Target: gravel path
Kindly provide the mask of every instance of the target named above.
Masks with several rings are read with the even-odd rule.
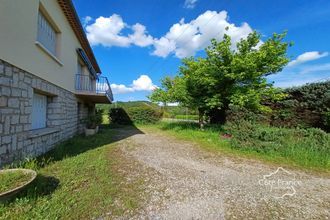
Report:
[[[308,174],[301,171],[289,169],[284,170],[274,166],[251,160],[228,157],[206,151],[189,142],[184,142],[158,132],[143,131],[145,134],[136,134],[119,142],[119,146],[124,155],[142,165],[148,172],[148,176],[145,180],[146,184],[143,196],[147,199],[143,207],[135,212],[131,219],[330,219],[330,178],[324,176]],[[118,130],[118,135],[125,135],[127,128]]]

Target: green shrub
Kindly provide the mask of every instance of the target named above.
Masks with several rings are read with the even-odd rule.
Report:
[[[261,153],[271,154],[275,153],[285,157],[297,158],[295,160],[302,160],[301,163],[307,164],[312,163],[316,158],[320,161],[314,163],[320,163],[327,167],[330,167],[330,134],[328,134],[322,130],[317,128],[309,128],[305,129],[297,128],[292,129],[266,126],[244,120],[227,123],[225,127],[226,132],[232,134],[232,138],[230,141],[232,147],[244,150],[260,152]]]
[[[158,121],[162,118],[162,112],[152,107],[146,106],[138,106],[138,107],[118,108],[111,108],[109,112],[109,119],[112,123],[119,124],[129,124],[136,123],[141,124],[154,123]]]
[[[330,102],[330,79],[329,81],[316,83],[307,84],[299,87],[295,87],[286,89],[285,91],[288,95],[285,99],[277,102],[272,102],[268,103],[273,110],[272,116],[270,120],[272,125],[276,126],[295,127],[317,127],[329,131],[329,125],[327,125],[326,114],[329,110]]]
[[[226,112],[227,116],[227,121],[229,122],[233,122],[237,121],[244,120],[255,122],[264,123],[268,123],[268,115],[264,113],[264,114],[260,112],[254,112],[245,108],[242,108],[237,106],[231,105],[230,108],[230,110]]]
[[[141,106],[139,107],[135,107],[127,108],[127,112],[131,120],[135,123],[141,124],[154,123],[158,121],[162,118],[162,112],[154,108],[146,106]]]
[[[86,124],[86,127],[90,129],[94,129],[99,125],[102,123],[102,118],[103,110],[99,110],[101,109],[97,110],[96,110],[95,114],[92,114],[88,115],[86,119],[84,120]]]
[[[109,111],[109,121],[116,124],[121,124],[125,125],[132,124],[132,121],[129,116],[125,110],[126,109],[119,107],[121,108],[111,108]]]
[[[325,127],[325,130],[329,132],[330,130],[330,111],[328,111],[323,114],[323,119]]]

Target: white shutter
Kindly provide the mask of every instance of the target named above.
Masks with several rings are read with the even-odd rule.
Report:
[[[54,29],[41,12],[39,12],[38,17],[38,27],[37,40],[54,55],[56,55],[56,32]]]
[[[33,97],[32,116],[32,129],[37,129],[46,127],[46,121],[47,103],[47,97],[42,95],[40,95],[35,93]]]

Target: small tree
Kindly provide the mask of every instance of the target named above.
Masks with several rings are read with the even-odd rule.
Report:
[[[187,58],[182,60],[183,65],[180,68],[179,75],[172,80],[170,84],[162,84],[162,88],[157,91],[158,94],[162,94],[169,100],[174,100],[180,102],[189,107],[198,109],[200,117],[200,123],[203,127],[203,118],[205,114],[209,116],[212,123],[224,123],[226,120],[226,113],[229,109],[230,105],[235,105],[249,109],[254,110],[268,111],[270,109],[262,104],[262,100],[266,98],[273,100],[280,99],[285,96],[281,91],[273,87],[271,83],[267,83],[266,76],[279,72],[287,64],[289,60],[286,55],[287,48],[290,44],[282,41],[286,34],[275,34],[264,42],[260,40],[261,36],[257,32],[253,32],[245,39],[241,39],[237,44],[235,49],[233,49],[230,36],[224,35],[223,40],[219,42],[213,39],[210,46],[206,49],[206,58]]]

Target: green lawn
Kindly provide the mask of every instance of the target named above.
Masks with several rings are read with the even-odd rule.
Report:
[[[115,129],[104,129],[97,135],[90,137],[79,136],[69,140],[58,146],[52,151],[37,160],[27,162],[20,166],[37,170],[38,176],[33,185],[19,195],[17,199],[0,205],[0,219],[58,219],[62,218],[69,219],[88,219],[100,217],[107,213],[111,215],[120,215],[129,210],[133,210],[138,207],[139,202],[137,197],[142,181],[138,179],[133,180],[130,182],[125,181],[123,170],[133,168],[129,167],[130,162],[122,156],[116,145],[113,136]]]
[[[203,148],[232,156],[251,158],[260,160],[282,166],[287,166],[329,173],[330,169],[330,135],[321,131],[313,132],[300,129],[290,129],[258,126],[255,130],[250,130],[238,127],[232,139],[228,139],[222,138],[222,134],[228,132],[225,126],[206,126],[205,130],[201,131],[196,123],[182,122],[173,122],[163,121],[159,123],[151,125],[143,125],[142,128],[157,132],[165,132],[180,139],[191,141],[196,143]],[[320,132],[324,135],[319,135]],[[244,125],[237,125],[242,127]]]

